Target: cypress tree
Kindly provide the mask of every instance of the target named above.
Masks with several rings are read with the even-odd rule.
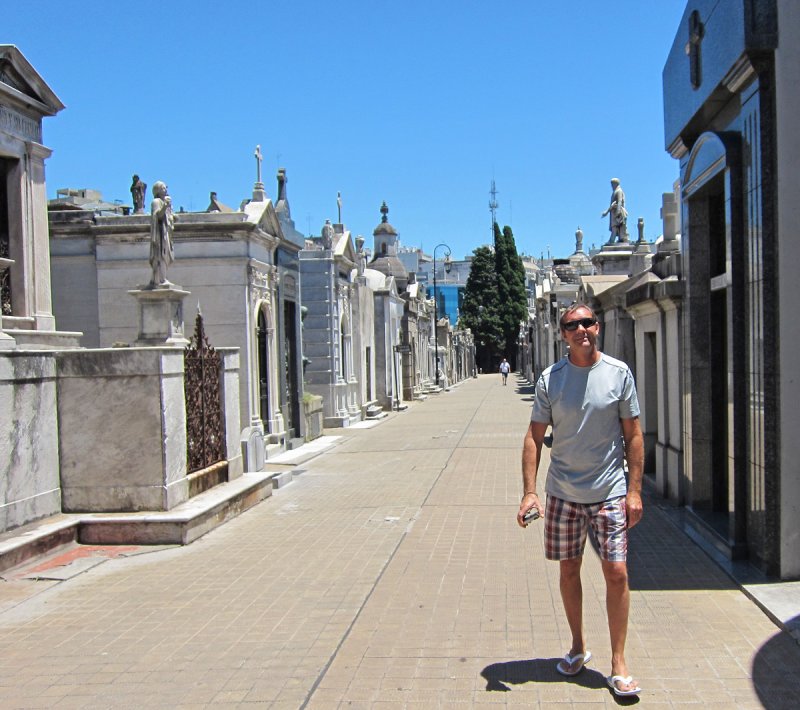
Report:
[[[527,318],[527,295],[525,289],[525,277],[524,268],[517,252],[512,230],[508,225],[501,232],[498,224],[494,224],[495,245],[495,265],[498,287],[498,314],[502,330],[502,356],[506,357],[516,370],[517,339],[521,322],[525,322]]]
[[[465,287],[464,298],[460,312],[459,325],[472,330],[476,347],[476,360],[484,372],[493,370],[493,362],[503,345],[504,337],[500,316],[497,274],[495,268],[495,260],[491,249],[485,245],[474,250],[470,273]]]
[[[520,325],[527,321],[528,311],[527,293],[525,287],[525,270],[517,251],[515,241],[511,227],[505,226],[502,233],[505,256],[506,279],[508,286],[508,298],[504,323],[504,332],[507,357],[512,364],[516,368],[517,341]]]

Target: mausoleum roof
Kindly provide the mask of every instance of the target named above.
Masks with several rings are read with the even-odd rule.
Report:
[[[385,234],[397,236],[399,234],[394,227],[387,221],[379,224],[374,230],[373,235],[376,236]]]
[[[367,286],[372,290],[378,290],[386,288],[386,275],[379,271],[367,267],[364,271],[364,276],[367,282]]]
[[[370,267],[389,276],[394,276],[398,283],[398,288],[405,288],[408,281],[409,275],[403,263],[397,256],[385,254],[381,254],[371,262]]]

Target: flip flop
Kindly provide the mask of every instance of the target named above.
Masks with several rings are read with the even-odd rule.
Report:
[[[641,692],[641,688],[638,686],[628,690],[621,690],[617,685],[618,682],[627,685],[631,684],[633,680],[632,676],[613,675],[608,677],[606,679],[609,686],[616,695],[622,697],[637,695]]]
[[[556,668],[559,673],[569,677],[574,676],[581,672],[586,664],[592,659],[592,652],[588,650],[583,653],[576,654],[572,657],[567,652],[563,660],[559,661]],[[579,661],[581,663],[576,670],[572,671],[569,668]]]

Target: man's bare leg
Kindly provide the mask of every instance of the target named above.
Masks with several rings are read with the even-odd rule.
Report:
[[[582,611],[582,586],[580,574],[582,561],[582,557],[560,561],[560,589],[565,612],[572,636],[572,645],[568,655],[572,656],[585,653],[586,648],[583,630]],[[583,664],[581,659],[568,667],[570,671],[575,671]]]
[[[629,674],[625,658],[625,648],[628,624],[630,600],[626,562],[614,562],[602,560],[602,567],[606,583],[606,601],[612,656],[612,670],[611,675],[620,675],[626,678]],[[631,684],[619,684],[619,689],[625,691],[638,686],[634,680]]]

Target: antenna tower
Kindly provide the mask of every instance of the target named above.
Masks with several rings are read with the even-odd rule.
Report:
[[[498,207],[498,203],[496,198],[497,192],[494,178],[491,183],[489,207],[491,215],[491,231],[493,241],[494,239],[494,225],[496,221],[496,211]]]

